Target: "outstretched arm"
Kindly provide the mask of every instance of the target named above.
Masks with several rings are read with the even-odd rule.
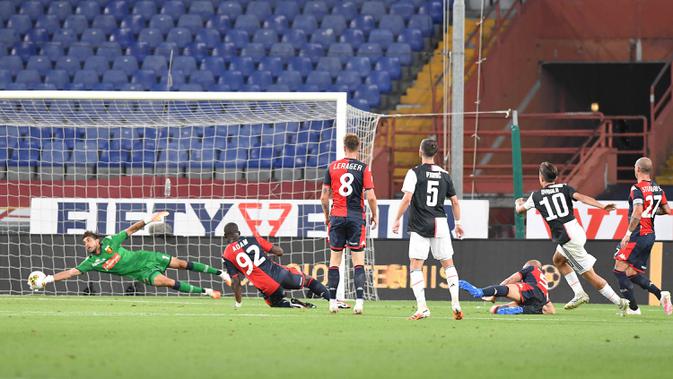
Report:
[[[610,212],[616,209],[615,204],[611,203],[604,205],[592,197],[583,194],[576,192],[572,195],[575,200],[594,207],[605,210],[605,211]]]
[[[76,267],[71,269],[67,270],[57,273],[53,275],[47,275],[41,283],[35,283],[34,287],[31,283],[31,288],[36,289],[42,289],[48,284],[63,280],[66,280],[73,277],[82,274]]]
[[[129,236],[143,228],[153,222],[158,222],[162,220],[166,216],[169,214],[167,211],[161,211],[153,214],[147,218],[139,221],[135,223],[125,230],[128,237]]]
[[[275,245],[272,245],[271,249],[268,251],[276,256],[281,256],[284,254],[284,250],[279,246]]]

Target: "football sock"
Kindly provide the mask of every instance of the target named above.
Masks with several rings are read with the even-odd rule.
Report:
[[[648,279],[641,274],[637,274],[629,277],[630,281],[638,285],[644,289],[656,296],[660,301],[661,297],[661,290]]]
[[[192,285],[186,282],[181,282],[176,280],[174,285],[171,287],[175,290],[186,293],[205,293],[204,289],[200,287]]]
[[[424,291],[425,284],[423,275],[422,271],[418,270],[414,270],[410,272],[410,281],[412,290],[417,301],[417,309],[422,310],[427,308]]]
[[[187,262],[187,270],[198,272],[202,272],[211,274],[216,275],[220,275],[222,271],[215,268],[211,266],[198,262],[193,262],[189,261],[191,262]]]
[[[507,315],[522,314],[523,312],[523,308],[519,306],[506,306],[502,307],[499,307],[496,312],[496,314],[503,315]]]
[[[620,298],[609,285],[610,284],[606,284],[603,288],[599,290],[599,293],[616,305],[620,305]]]
[[[630,301],[629,308],[633,310],[639,309],[634,295],[633,284],[626,275],[624,271],[612,270],[619,283],[620,289],[620,293],[621,291],[623,297]]]
[[[309,288],[312,293],[319,297],[323,297],[326,301],[330,299],[330,295],[328,289],[319,281],[318,281],[311,277],[307,277],[307,282],[306,287]]]
[[[564,275],[565,278],[568,284],[571,288],[576,296],[579,295],[584,292],[583,288],[578,278],[578,277],[574,271],[572,271],[568,274]]]
[[[330,299],[336,299],[337,289],[339,284],[340,278],[339,268],[336,266],[330,266],[328,272],[328,286]]]
[[[450,266],[445,269],[446,279],[450,294],[453,308],[456,309],[460,309],[459,300],[459,279],[457,271],[455,266]]]
[[[354,283],[356,291],[356,299],[364,299],[364,289],[366,278],[364,267],[361,265],[356,265],[353,270],[354,274]]]
[[[503,285],[496,285],[492,286],[486,287],[482,289],[484,297],[485,296],[491,296],[504,297],[508,294],[509,290],[507,286]]]

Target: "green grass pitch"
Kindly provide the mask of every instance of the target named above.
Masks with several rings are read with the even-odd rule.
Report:
[[[216,301],[208,298],[186,297],[61,297],[36,295],[27,297],[0,296],[0,378],[356,378],[496,378],[517,376],[527,378],[656,378],[669,377],[673,347],[673,318],[665,316],[659,307],[643,307],[643,316],[617,317],[615,307],[606,305],[586,305],[574,311],[560,310],[556,316],[491,316],[485,303],[464,302],[465,319],[457,322],[449,318],[449,302],[431,302],[432,318],[414,322],[406,319],[413,311],[414,303],[410,301],[367,302],[364,316],[355,316],[348,310],[335,315],[328,314],[325,302],[316,302],[318,310],[270,309],[258,299],[245,301],[242,309],[234,310],[232,298]]]

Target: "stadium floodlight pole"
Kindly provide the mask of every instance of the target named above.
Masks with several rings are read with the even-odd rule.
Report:
[[[451,110],[453,114],[452,116],[451,153],[451,175],[458,198],[463,198],[463,168],[464,128],[464,115],[462,114],[464,110],[464,59],[465,55],[464,51],[465,15],[465,4],[464,0],[455,0],[453,6],[452,55],[452,94],[451,98],[452,104]]]
[[[518,124],[518,111],[514,110],[512,114],[511,134],[513,178],[514,199],[517,199],[523,196],[523,185],[522,164],[521,149],[520,130]],[[516,239],[524,239],[524,222],[523,218],[524,216],[515,212]]]

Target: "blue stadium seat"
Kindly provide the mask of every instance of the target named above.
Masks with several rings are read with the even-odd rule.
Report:
[[[398,37],[397,42],[400,42],[409,44],[413,51],[423,51],[425,46],[424,38],[422,34],[421,30],[408,28],[403,31]]]
[[[109,69],[109,66],[107,58],[99,56],[89,56],[85,60],[83,68],[86,70],[91,70],[95,71],[98,75],[102,75],[103,73]]]
[[[336,78],[335,85],[344,85],[348,87],[348,88],[352,90],[359,86],[362,82],[359,72],[346,70],[339,73]]]
[[[83,15],[79,14],[70,15],[65,18],[63,25],[63,29],[69,29],[73,31],[77,34],[81,34],[84,30],[88,28],[88,22],[87,18]]]
[[[58,90],[62,90],[66,88],[68,83],[70,82],[70,78],[68,74],[65,70],[55,69],[53,70],[47,71],[44,81],[45,84],[53,84]]]
[[[119,29],[114,31],[113,34],[114,35],[120,31],[125,30],[129,31],[133,34],[137,34],[146,27],[146,20],[143,16],[136,14],[130,15],[121,20],[119,24]],[[154,27],[151,25],[150,23],[150,27]],[[150,20],[152,18],[147,18]]]
[[[258,65],[257,69],[260,71],[269,71],[273,77],[278,77],[283,70],[284,62],[282,58],[278,57],[266,56],[261,59]]]
[[[370,43],[366,43],[361,45],[357,52],[357,56],[364,56],[368,57],[372,60],[376,60],[383,55],[383,51],[382,47],[378,44]]]
[[[50,3],[47,9],[47,14],[56,16],[60,20],[65,20],[68,15],[72,14],[72,6],[69,1],[55,1]]]
[[[94,19],[91,25],[93,29],[99,29],[104,35],[108,35],[112,33],[117,29],[118,29],[118,25],[117,21],[113,16],[109,15],[97,15]],[[84,38],[84,35],[81,36]]]
[[[403,17],[405,21],[408,21],[412,15],[416,14],[416,10],[414,4],[406,1],[399,1],[391,5],[390,10],[390,14],[397,15]]]
[[[219,4],[217,11],[218,14],[225,14],[229,16],[233,19],[243,14],[243,9],[240,3],[236,1],[224,1]]]
[[[341,35],[345,31],[347,26],[345,17],[342,15],[336,14],[338,15],[326,15],[322,20],[321,25],[321,29],[332,29],[336,35]]]
[[[14,4],[10,1],[6,0],[2,0],[1,2],[0,0],[0,24],[4,24],[4,23],[10,16],[11,15],[16,13],[16,9]]]
[[[255,1],[253,0],[247,5],[245,13],[248,14],[257,16],[258,19],[262,20],[268,18],[272,13],[271,4],[267,1]]]
[[[54,68],[66,71],[69,75],[73,75],[77,71],[81,69],[81,66],[79,60],[69,56],[63,56],[58,58],[55,64]],[[1,59],[0,57],[0,62],[2,62]]]
[[[59,31],[59,33],[55,33],[52,38],[52,42],[60,42],[63,46],[65,48],[69,47],[72,44],[77,42],[77,37],[78,33],[74,30],[65,28]]]
[[[208,18],[215,13],[215,9],[213,6],[212,2],[208,1],[200,0],[192,1],[189,7],[189,14],[198,15],[204,19]]]
[[[272,45],[269,52],[269,56],[274,57],[278,57],[287,59],[295,55],[295,50],[292,44],[288,43],[284,43],[276,43]]]
[[[17,146],[13,149],[12,154],[10,158],[7,162],[7,167],[35,167],[39,160],[39,148],[33,145],[28,141],[20,140]]]
[[[4,44],[6,46],[11,46],[19,40],[18,34],[15,30],[7,28],[0,28],[0,43]]]
[[[305,84],[309,84],[318,86],[320,88],[325,88],[329,87],[332,83],[332,81],[330,73],[325,71],[311,71],[307,76]]]
[[[355,48],[358,48],[361,44],[365,42],[365,35],[363,31],[359,29],[352,29],[348,28],[350,29],[345,30],[343,34],[340,36],[339,41],[340,42],[348,43]]]
[[[195,42],[201,42],[205,44],[208,48],[213,48],[221,44],[222,40],[220,33],[216,30],[206,28],[199,31],[196,35],[194,39]]]
[[[233,22],[232,21],[232,17],[226,14],[217,14],[219,15],[214,15],[206,21],[206,28],[215,30],[219,32],[223,35],[228,30],[232,27]]]
[[[396,42],[390,45],[386,52],[386,56],[391,57],[395,57],[399,58],[402,65],[410,65],[412,58],[412,52],[411,48],[408,44]]]
[[[130,7],[128,2],[123,0],[115,0],[110,2],[104,7],[103,12],[104,14],[108,14],[114,16],[118,20],[123,19],[126,15],[130,14]]]
[[[375,108],[379,106],[381,101],[379,89],[376,85],[362,85],[357,88],[354,93],[354,99],[364,99],[367,103],[370,108]]]
[[[191,33],[195,33],[202,29],[204,24],[202,17],[196,14],[186,14],[181,16],[178,20],[177,25],[178,27],[185,28],[191,31]]]
[[[286,17],[290,20],[294,19],[300,12],[300,7],[297,1],[292,0],[290,1],[279,1],[275,3],[274,12],[275,15],[282,15]]]
[[[9,71],[14,77],[19,71],[23,70],[23,60],[18,56],[13,55],[4,56],[0,57],[0,65],[3,69]]]
[[[105,42],[97,46],[96,51],[96,56],[104,57],[106,59],[110,62],[114,60],[116,57],[121,55],[121,49],[120,45],[116,42]]]
[[[243,86],[243,81],[244,75],[239,71],[229,70],[224,72],[222,76],[218,79],[218,84],[224,84],[228,85],[231,91],[236,91],[240,90]]]
[[[75,84],[81,84],[85,86],[84,90],[85,89],[89,89],[95,84],[99,83],[99,76],[95,71],[91,70],[80,70],[75,72],[72,83]]]
[[[273,15],[264,20],[262,27],[265,29],[273,30],[280,35],[287,32],[290,28],[289,27],[289,22],[286,16],[282,15]]]
[[[98,2],[90,0],[91,1],[83,1],[79,2],[75,10],[75,14],[84,16],[88,20],[93,20],[93,18],[101,13],[100,6]]]
[[[247,169],[266,169],[271,168],[272,158],[274,158],[274,147],[266,147],[258,146],[250,149],[250,156],[247,163]]]
[[[136,57],[140,61],[144,60],[146,56],[150,55],[152,50],[148,44],[144,42],[138,42],[129,46],[126,50],[126,55],[131,55]]]
[[[129,152],[126,150],[102,150],[99,161],[97,166],[101,168],[120,168],[129,161]]]
[[[327,15],[329,10],[327,5],[324,1],[320,0],[310,0],[305,3],[303,10],[303,14],[314,15],[316,19],[320,20]]]
[[[186,77],[185,73],[179,70],[171,70],[171,81],[169,84],[168,76],[168,72],[159,72],[159,80],[155,86],[156,90],[164,90],[171,85],[172,89],[176,89],[178,85],[179,86],[186,83]]]
[[[375,71],[383,71],[387,72],[392,80],[399,80],[401,77],[401,64],[399,58],[395,57],[381,57],[376,63],[374,67]]]
[[[94,55],[93,52],[92,45],[88,43],[82,42],[78,42],[71,45],[68,50],[68,56],[78,60],[81,64],[88,57]]]
[[[167,147],[167,149],[159,151],[158,158],[156,162],[156,170],[162,170],[168,168],[175,168],[184,169],[186,165],[189,160],[188,154],[188,150],[180,147],[178,143],[171,142]]]
[[[40,166],[60,166],[65,164],[70,158],[70,152],[65,144],[63,140],[56,140],[54,141],[46,141],[42,147],[41,151]]]
[[[36,20],[40,16],[44,14],[44,9],[43,4],[39,1],[22,1],[19,7],[19,14],[28,16],[32,20]]]
[[[375,29],[370,32],[368,42],[371,43],[380,45],[381,47],[385,49],[394,42],[394,37],[392,32],[388,30],[382,29]]]
[[[42,72],[50,71],[52,67],[52,63],[50,59],[44,56],[34,55],[36,56],[31,56],[28,60],[26,65],[26,69],[35,70]]]
[[[250,35],[254,33],[260,27],[260,23],[257,17],[253,15],[244,15],[237,16],[234,26],[237,29],[246,31]]]
[[[210,86],[215,84],[215,77],[211,71],[205,70],[199,70],[192,72],[189,76],[189,83],[197,84],[204,88],[209,88]]]
[[[30,42],[21,42],[14,45],[10,50],[9,54],[14,55],[19,57],[25,61],[32,56],[37,54],[37,44]]]
[[[138,1],[133,5],[132,12],[133,15],[138,15],[146,19],[150,19],[154,15],[158,13],[158,10],[155,2],[147,0]]]
[[[145,28],[139,33],[138,38],[138,42],[145,43],[151,48],[154,48],[163,42],[163,36],[162,32],[158,29],[154,28]]]
[[[341,15],[347,19],[347,20],[351,20],[355,18],[358,14],[358,5],[353,1],[343,1],[338,4],[332,8],[332,14],[336,14]]]
[[[433,0],[421,5],[419,9],[418,13],[422,15],[427,15],[431,17],[433,23],[441,24],[443,17],[444,12],[443,9],[443,4],[441,0]]]
[[[281,39],[282,42],[291,44],[295,49],[299,49],[304,46],[307,42],[307,34],[304,30],[298,29],[290,29],[284,33]]]
[[[373,16],[377,20],[379,20],[387,13],[385,5],[382,1],[367,1],[362,4],[360,11],[360,14]]]
[[[323,46],[319,44],[307,43],[300,49],[299,54],[300,57],[306,57],[310,58],[312,62],[317,63],[320,57],[325,56],[325,51]]]
[[[169,30],[175,26],[175,22],[172,16],[167,14],[157,14],[152,16],[149,23],[149,27],[157,29],[163,34],[167,34]]]
[[[252,57],[255,61],[259,61],[262,57],[266,56],[266,50],[262,44],[258,43],[250,43],[242,49],[240,55],[243,57]]]
[[[64,50],[62,44],[58,42],[49,42],[42,45],[39,54],[48,58],[54,63],[59,57],[64,55]]]
[[[193,57],[189,56],[178,56],[174,58],[172,68],[175,70],[179,70],[183,71],[187,76],[192,72],[197,70],[197,62]]]
[[[147,55],[143,61],[141,68],[146,69],[153,70],[155,73],[162,74],[167,71],[167,60],[165,56],[155,55]]]
[[[329,73],[332,78],[335,78],[342,70],[342,63],[339,57],[335,56],[330,56],[328,57],[321,57],[318,62],[316,69],[318,71],[325,71]]]
[[[127,170],[130,168],[141,168],[144,170],[150,170],[154,167],[156,160],[156,154],[154,149],[148,149],[145,145],[145,149],[131,151],[130,154],[129,160],[125,162],[125,166]]]
[[[38,18],[35,23],[34,28],[43,28],[50,31],[54,31],[61,28],[61,20],[57,16],[53,15],[43,15]]]
[[[327,56],[332,57],[336,57],[340,59],[343,64],[348,59],[354,55],[354,51],[352,47],[349,43],[334,43],[330,45]]]
[[[212,170],[216,160],[216,150],[212,149],[204,148],[198,148],[190,150],[190,156],[189,167],[194,168],[199,168],[208,170]]]
[[[348,59],[346,63],[345,69],[348,70],[354,71],[359,73],[361,77],[365,77],[369,75],[371,71],[372,66],[371,61],[369,57],[353,57]]]
[[[170,30],[167,35],[165,41],[167,42],[171,42],[176,44],[177,48],[181,49],[183,48],[192,42],[192,34],[190,30],[186,28],[182,27],[177,27]]]
[[[242,149],[228,149],[220,152],[218,159],[215,162],[215,168],[239,169],[243,169],[245,167],[248,160],[247,151]]]
[[[226,70],[226,63],[224,58],[215,56],[210,56],[204,58],[201,63],[200,69],[209,71],[213,73],[217,77],[221,76]]]
[[[303,15],[303,14],[295,17],[292,23],[292,29],[300,29],[304,31],[309,35],[313,33],[318,28],[318,24],[316,18],[312,15]]]
[[[405,24],[404,20],[402,16],[396,15],[384,15],[381,19],[379,24],[379,28],[382,29],[391,31],[394,35],[398,35],[405,29]]]
[[[309,72],[313,71],[313,64],[311,58],[299,56],[294,56],[296,57],[291,57],[288,61],[287,69],[290,70],[299,72],[303,77],[307,76]]]
[[[258,43],[263,45],[265,49],[269,49],[273,44],[278,42],[278,37],[276,32],[272,30],[266,29],[259,29],[254,33],[252,41],[254,43]]]
[[[240,49],[244,47],[248,44],[250,40],[249,33],[243,30],[233,29],[228,31],[224,38],[224,42],[228,42],[233,43],[236,48]]]
[[[183,2],[178,0],[170,0],[165,2],[161,8],[160,13],[161,14],[169,15],[175,19],[178,19],[181,15],[185,14],[185,6]]]
[[[381,93],[391,93],[392,89],[391,75],[386,71],[373,71],[367,76],[365,80],[365,84],[371,84],[376,85]]]
[[[370,15],[360,15],[352,19],[350,23],[350,27],[355,29],[359,29],[367,33],[371,31],[376,28],[376,21],[374,17]]]
[[[233,57],[238,55],[238,50],[234,44],[230,42],[224,42],[218,47],[213,48],[210,54],[212,56],[218,57],[222,57],[228,63]]]
[[[19,34],[25,34],[33,27],[31,18],[27,15],[23,14],[15,14],[11,16],[7,22],[6,27],[15,31]]]
[[[176,86],[176,89],[179,91],[196,92],[200,92],[204,90],[202,86],[200,84],[194,83],[183,83]]]
[[[132,75],[131,79],[131,83],[141,85],[145,88],[150,88],[157,83],[157,73],[153,70],[136,70]],[[120,69],[119,67],[115,69]]]
[[[12,81],[12,75],[9,71],[4,69],[0,69],[0,90],[6,90],[8,85],[13,82]],[[2,140],[2,136],[0,136],[0,145],[3,141]],[[0,128],[0,131],[2,131],[2,128]]]
[[[336,42],[336,32],[332,29],[320,29],[313,33],[312,33],[310,41],[312,43],[316,43],[321,44],[326,46]]]
[[[302,74],[297,71],[288,70],[282,72],[278,75],[277,84],[286,85],[291,92],[297,90],[302,83]]]
[[[408,24],[408,28],[418,29],[422,32],[424,37],[431,37],[433,33],[434,26],[433,25],[433,20],[431,16],[423,14],[416,14],[411,17]]]
[[[41,28],[32,28],[24,37],[24,42],[31,42],[36,44],[41,44],[49,41],[50,35],[47,29]]]
[[[24,84],[30,88],[42,82],[40,74],[37,70],[23,70],[18,72],[16,77],[15,82]]]
[[[117,87],[123,84],[128,83],[128,78],[125,72],[120,70],[108,70],[103,73],[102,82],[105,83],[109,83]]]
[[[270,71],[255,71],[248,79],[247,84],[257,85],[263,88],[267,87],[273,83],[273,76]]]

